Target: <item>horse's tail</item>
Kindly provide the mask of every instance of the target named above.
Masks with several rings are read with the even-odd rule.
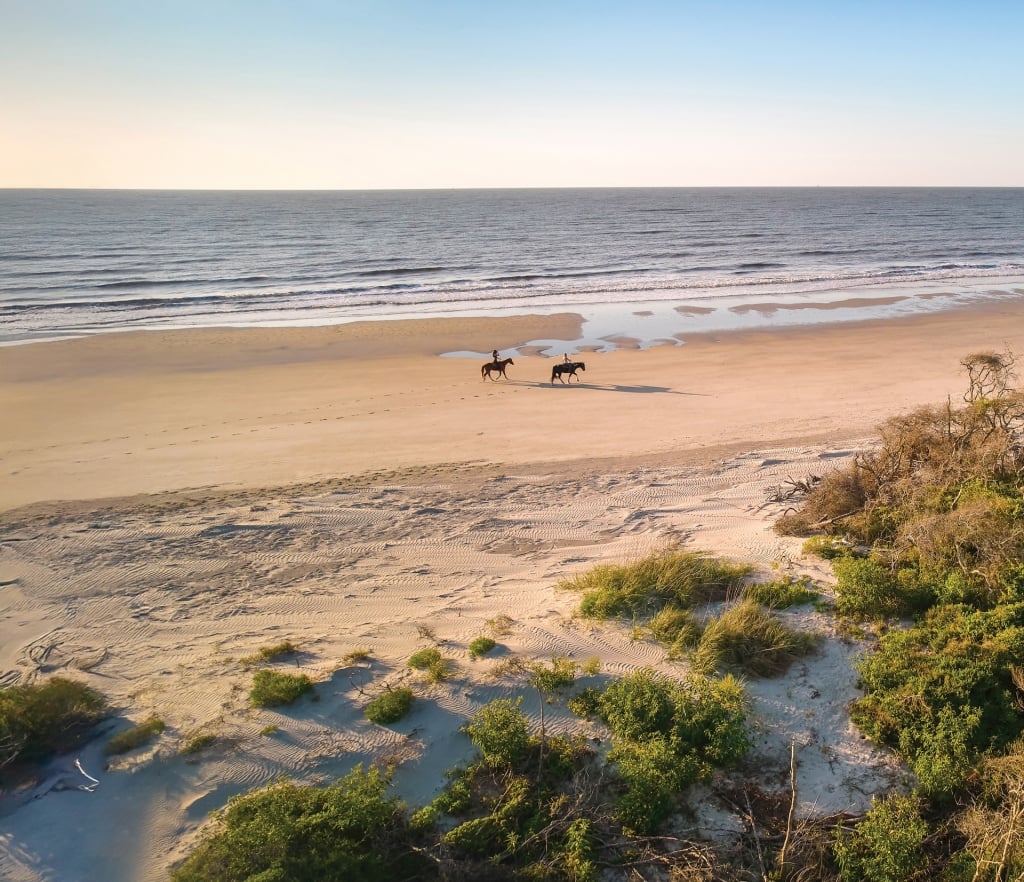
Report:
[[[552,385],[553,384],[555,379],[558,372],[557,370],[557,366],[556,366],[552,368],[551,379],[550,381]]]
[[[488,371],[488,366],[489,365],[485,364],[481,366],[481,379],[484,379],[486,374]]]

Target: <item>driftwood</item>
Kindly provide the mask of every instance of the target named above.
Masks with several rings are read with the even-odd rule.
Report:
[[[765,505],[796,501],[803,498],[821,483],[822,476],[811,474],[800,480],[789,477],[781,484],[770,486],[765,492]]]

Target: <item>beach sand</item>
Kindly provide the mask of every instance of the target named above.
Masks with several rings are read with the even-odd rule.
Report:
[[[0,878],[15,880],[158,880],[187,851],[204,819],[231,796],[284,775],[324,781],[362,761],[397,762],[395,790],[415,807],[430,799],[444,783],[443,771],[472,753],[458,727],[488,700],[526,690],[487,673],[505,657],[601,659],[602,678],[645,667],[676,673],[686,669],[621,622],[596,626],[573,615],[577,599],[553,586],[599,562],[631,560],[672,543],[750,562],[763,574],[808,574],[828,585],[828,565],[800,554],[801,540],[775,536],[771,524],[784,506],[766,501],[770,488],[833,467],[870,443],[879,421],[916,406],[960,399],[965,384],[958,360],[971,351],[1016,348],[1024,337],[1024,309],[1009,298],[999,304],[920,318],[683,338],[681,344],[577,354],[587,365],[580,384],[549,383],[552,360],[529,346],[537,339],[576,340],[580,320],[572,315],[363,323],[327,328],[132,333],[0,349],[0,471],[0,683],[33,682],[56,673],[81,679],[108,695],[117,712],[105,735],[158,713],[168,728],[152,746],[108,759],[101,737],[74,756],[58,758],[32,786],[0,798]],[[864,811],[872,795],[907,780],[899,765],[852,729],[845,707],[857,695],[852,661],[865,646],[839,637],[829,615],[807,607],[783,615],[822,637],[819,652],[778,680],[749,683],[755,752],[740,774],[768,789],[788,789],[790,743],[797,743],[800,814]],[[253,709],[246,700],[252,673],[239,659],[287,638],[302,650],[276,666],[314,678],[319,698],[281,711]],[[411,684],[418,696],[412,714],[391,728],[369,724],[361,708],[387,685]],[[412,650],[435,643],[457,668],[451,680],[431,686],[404,665]],[[695,823],[703,835],[734,836],[743,820],[702,792]],[[505,382],[480,380],[480,359],[438,356],[496,348],[516,359]],[[467,642],[495,630],[500,647],[486,659],[470,659]],[[547,709],[556,729],[602,734],[561,709]],[[198,735],[216,736],[209,748],[190,755],[180,749]],[[365,647],[370,659],[348,664],[346,654]],[[524,708],[536,721],[540,709],[527,691]],[[100,781],[93,790],[76,766]]]

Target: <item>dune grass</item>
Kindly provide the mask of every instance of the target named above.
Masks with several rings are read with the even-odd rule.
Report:
[[[772,609],[781,609],[813,602],[819,597],[819,593],[814,590],[812,581],[806,576],[795,579],[788,575],[770,582],[751,584],[744,587],[742,594],[743,599],[750,599]]]
[[[700,603],[723,599],[739,590],[743,581],[753,570],[747,565],[729,563],[698,553],[667,550],[628,564],[602,564],[574,578],[558,583],[558,588],[583,594],[579,609],[582,616],[600,620],[625,615],[650,617],[669,604],[684,610]]]
[[[307,692],[313,689],[313,684],[307,676],[302,674],[294,675],[265,670],[254,673],[250,697],[251,704],[258,707],[271,707],[291,704]]]
[[[419,650],[409,657],[408,666],[413,669],[425,672],[430,682],[437,683],[448,679],[451,673],[451,662],[443,657],[436,648],[431,647]]]
[[[106,753],[114,755],[124,753],[146,744],[166,729],[165,723],[159,717],[151,716],[145,721],[117,734],[111,738],[106,747]]]
[[[288,639],[277,644],[261,648],[256,652],[240,659],[241,664],[248,667],[263,663],[274,661],[282,657],[296,654],[300,649]]]
[[[708,676],[716,672],[742,673],[754,677],[773,677],[784,673],[793,661],[812,652],[815,647],[815,639],[812,635],[792,630],[754,600],[746,599],[731,607],[707,624],[690,660],[694,670]]]

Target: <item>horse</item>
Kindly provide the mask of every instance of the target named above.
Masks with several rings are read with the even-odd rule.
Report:
[[[560,363],[553,366],[551,377],[551,383],[554,383],[556,377],[565,383],[564,374],[568,374],[570,381],[574,376],[580,383],[580,378],[577,374],[577,370],[581,370],[585,371],[585,363],[581,362],[573,362],[569,363]]]
[[[489,378],[493,380],[495,379],[492,373],[498,373],[502,378],[507,379],[505,371],[507,366],[515,364],[512,358],[507,358],[488,362],[482,365],[481,370],[481,379]]]

